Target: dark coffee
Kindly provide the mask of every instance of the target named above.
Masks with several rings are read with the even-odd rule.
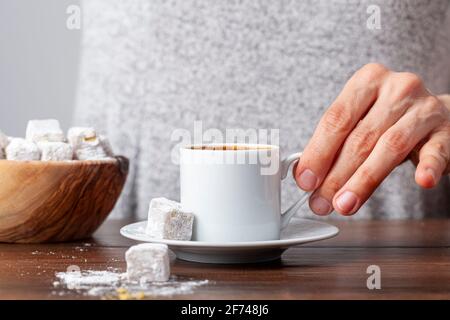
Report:
[[[208,150],[227,151],[248,150],[269,150],[270,148],[271,147],[263,146],[255,146],[235,145],[199,145],[197,146],[191,146],[190,149],[193,150]]]

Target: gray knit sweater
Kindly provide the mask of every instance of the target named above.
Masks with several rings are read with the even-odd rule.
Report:
[[[305,146],[322,114],[334,99],[353,72],[368,62],[380,62],[395,70],[419,73],[432,93],[450,92],[450,5],[448,0],[279,0],[212,0],[86,0],[83,5],[83,47],[77,106],[74,122],[78,125],[92,125],[109,135],[116,152],[131,158],[131,172],[124,192],[113,213],[114,217],[145,218],[151,197],[162,196],[179,199],[178,167],[170,161],[172,149],[178,142],[170,140],[174,130],[182,128],[193,131],[195,120],[202,120],[203,129],[216,128],[223,130],[233,128],[279,129],[283,155],[300,150]],[[423,190],[414,183],[414,166],[408,161],[395,170],[382,184],[354,218],[421,218],[425,216],[450,216],[450,181],[448,175],[433,190]],[[367,27],[367,21],[372,13],[367,7],[374,4],[380,7],[380,29]],[[284,185],[283,199],[289,202],[299,192],[292,180]],[[306,205],[299,215],[313,217]]]

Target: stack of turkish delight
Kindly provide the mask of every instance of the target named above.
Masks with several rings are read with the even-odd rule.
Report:
[[[30,120],[27,126],[25,138],[8,137],[4,133],[0,131],[0,159],[27,161],[39,160],[44,161],[85,160],[98,160],[112,158],[114,154],[108,140],[105,136],[97,134],[95,129],[87,127],[74,127],[68,130],[67,139],[62,130],[58,121],[53,119],[45,120]]]

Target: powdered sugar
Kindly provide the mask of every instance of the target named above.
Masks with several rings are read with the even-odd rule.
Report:
[[[54,287],[59,288],[76,291],[87,296],[99,297],[107,299],[140,299],[160,297],[166,297],[193,293],[194,289],[200,286],[208,284],[208,280],[181,279],[175,276],[171,277],[168,282],[139,283],[127,280],[126,274],[120,272],[116,270],[112,270],[98,271],[91,270],[87,271],[77,271],[59,272],[55,274],[58,280],[53,283]],[[61,292],[55,292],[55,294],[61,295]]]
[[[86,290],[96,286],[113,286],[117,285],[120,279],[121,274],[119,273],[108,271],[70,271],[68,272],[62,272],[56,273],[56,277],[60,280],[60,283],[66,285],[67,289],[72,290]]]

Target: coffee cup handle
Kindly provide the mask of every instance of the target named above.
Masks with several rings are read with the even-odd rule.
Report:
[[[288,225],[291,219],[302,205],[306,202],[309,196],[309,192],[305,192],[289,209],[282,213],[281,218],[281,230],[285,229]],[[299,153],[295,153],[289,156],[281,161],[281,180],[284,180],[287,176],[290,166],[296,162],[300,159],[302,153],[300,151]]]

